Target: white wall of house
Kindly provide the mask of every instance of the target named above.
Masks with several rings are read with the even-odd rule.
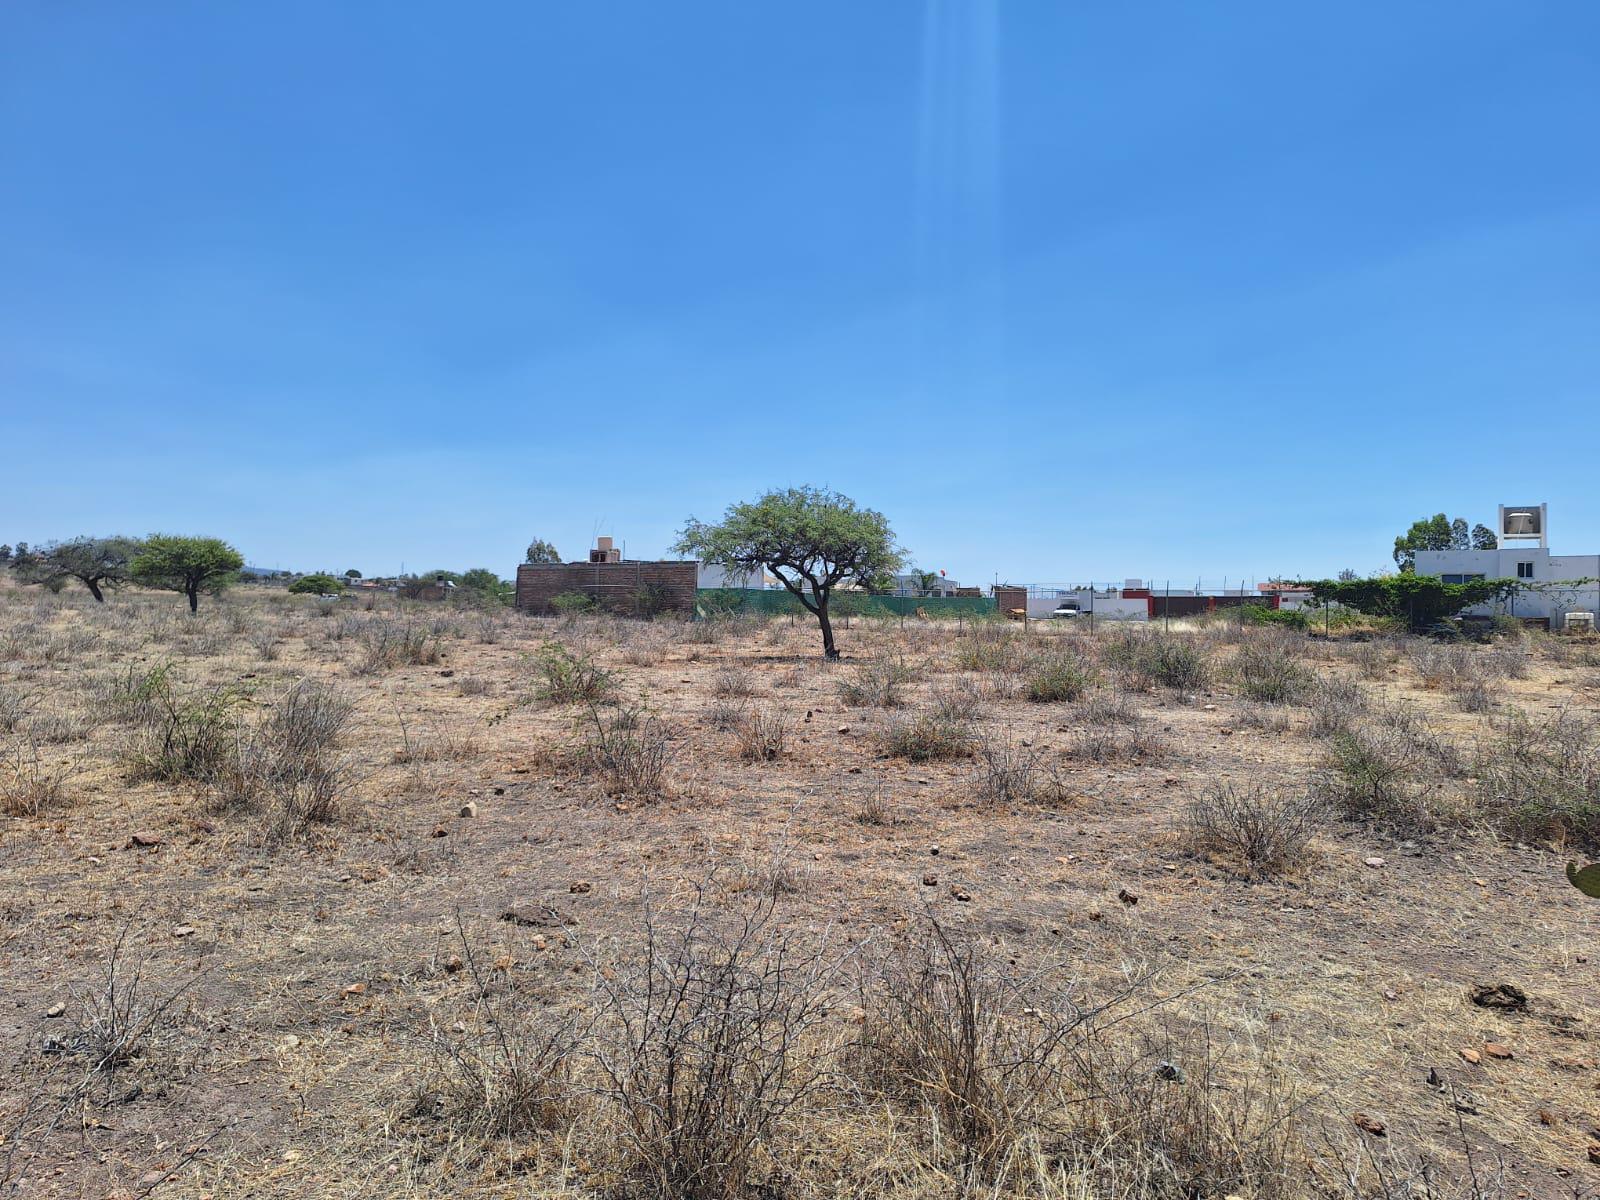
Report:
[[[1504,613],[1520,617],[1549,619],[1552,628],[1560,628],[1564,614],[1570,611],[1600,611],[1600,572],[1600,555],[1557,555],[1531,544],[1490,550],[1418,551],[1415,559],[1418,574],[1442,576],[1447,582],[1460,582],[1467,578],[1514,579],[1524,586],[1510,600],[1467,610],[1471,615],[1492,615]]]
[[[697,586],[701,588],[760,589],[764,586],[763,572],[758,570],[746,573],[720,565],[700,562]]]
[[[1106,592],[1095,591],[1093,595],[1086,589],[1064,590],[1058,595],[1029,597],[1026,603],[1028,616],[1032,618],[1046,618],[1059,606],[1074,600],[1085,618],[1092,608],[1095,620],[1123,620],[1144,621],[1148,620],[1148,601],[1142,597],[1125,599],[1114,591]]]

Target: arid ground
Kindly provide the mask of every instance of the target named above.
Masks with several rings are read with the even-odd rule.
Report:
[[[805,621],[559,619],[238,588],[190,617],[176,595],[0,589],[0,1044],[0,1194],[29,1197],[996,1196],[1600,1196],[1600,905],[1567,883],[1565,863],[1600,851],[1600,640],[1508,633],[1487,644],[1441,644],[1357,626],[1308,633],[1222,623],[1173,629],[860,620],[838,631],[844,660],[828,664]]]

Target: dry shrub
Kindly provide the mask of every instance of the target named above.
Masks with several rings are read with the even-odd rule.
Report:
[[[1289,711],[1284,705],[1268,703],[1242,706],[1235,713],[1235,722],[1241,728],[1253,729],[1263,733],[1280,734],[1289,732],[1293,727],[1293,721]]]
[[[1355,681],[1329,675],[1319,675],[1314,678],[1304,697],[1310,716],[1309,732],[1316,737],[1331,737],[1351,730],[1367,711],[1366,694]]]
[[[888,826],[896,823],[895,809],[882,785],[874,788],[862,797],[853,814],[855,821],[860,824],[870,826]]]
[[[1280,704],[1298,701],[1307,689],[1312,676],[1299,660],[1300,640],[1293,635],[1276,631],[1260,631],[1240,642],[1232,663],[1237,689],[1246,698],[1266,703]]]
[[[1136,722],[1139,718],[1131,697],[1124,691],[1114,688],[1094,689],[1084,695],[1073,710],[1071,720],[1078,725],[1130,724]]]
[[[1176,1040],[1144,1020],[1137,1035],[1128,1024],[1134,1010],[1148,1009],[1146,980],[1125,978],[1104,1000],[1089,1002],[1075,979],[1050,969],[1027,973],[932,920],[894,951],[869,991],[859,1050],[864,1084],[894,1110],[921,1117],[920,1150],[933,1177],[948,1180],[953,1195],[1026,1195],[1184,1197],[1241,1194],[1268,1200],[1291,1196],[1296,1169],[1303,1169],[1304,1148],[1292,1119],[1296,1100],[1269,1070],[1224,1072],[1239,1056],[1234,1048],[1215,1048],[1205,1035]]]
[[[1541,722],[1514,711],[1494,740],[1480,750],[1475,770],[1479,812],[1499,829],[1519,838],[1546,838],[1592,847],[1600,846],[1600,729],[1591,717],[1563,712]]]
[[[35,702],[34,697],[18,688],[0,684],[0,734],[14,733],[33,707]]]
[[[443,658],[437,620],[433,631],[411,623],[380,617],[361,624],[357,636],[363,656],[354,669],[357,674],[368,674],[403,666],[436,664]]]
[[[77,1090],[83,1096],[96,1076],[109,1077],[140,1054],[146,1040],[198,976],[154,990],[145,977],[145,959],[130,962],[125,949],[131,927],[124,924],[106,959],[103,977],[91,988],[72,990],[80,1021],[80,1030],[68,1043],[68,1048],[85,1059],[89,1072]]]
[[[725,732],[736,730],[744,720],[747,707],[743,700],[713,700],[704,710],[705,720],[711,728]]]
[[[987,622],[974,622],[967,630],[965,636],[958,640],[952,662],[957,670],[985,673],[1013,673],[1021,669],[1023,658],[1022,637],[1003,624]]]
[[[929,710],[937,719],[964,724],[975,722],[983,717],[983,696],[980,690],[969,681],[963,680],[935,692]]]
[[[597,1090],[617,1122],[618,1169],[628,1192],[669,1200],[721,1200],[777,1194],[791,1117],[831,1082],[826,1021],[842,962],[826,943],[812,948],[773,918],[775,902],[769,893],[723,928],[707,908],[703,888],[677,927],[667,928],[660,913],[647,906],[643,919],[643,946],[618,955],[595,974],[594,1008],[599,1015],[592,1059]]]
[[[981,795],[991,803],[1004,804],[1022,801],[1059,801],[1065,792],[1064,786],[1046,751],[1027,742],[1007,737],[1003,739],[987,738],[980,743],[977,753],[975,782]]]
[[[47,764],[37,743],[16,738],[0,755],[0,814],[17,817],[37,815],[60,806],[63,801],[66,783],[72,772],[72,763]]]
[[[1075,649],[1057,645],[1045,653],[1042,658],[1029,666],[1024,678],[1024,694],[1029,701],[1036,703],[1058,703],[1079,700],[1094,684],[1094,674]]]
[[[1419,774],[1420,756],[1416,745],[1392,724],[1386,723],[1359,724],[1334,734],[1316,784],[1317,795],[1330,802],[1347,818],[1375,822],[1405,832],[1427,832],[1437,827],[1437,818]]]
[[[533,664],[538,677],[535,696],[542,701],[552,704],[584,703],[592,705],[612,699],[618,682],[614,673],[601,666],[590,652],[571,650],[558,642],[545,642],[533,656]]]
[[[432,1106],[464,1136],[485,1140],[555,1131],[572,1119],[576,1108],[572,1075],[582,1036],[570,1013],[550,1005],[545,998],[525,995],[512,984],[499,992],[457,919],[463,949],[459,964],[474,987],[474,1009],[448,1031],[433,1023],[429,1035],[434,1067],[425,1090],[412,1105],[416,1114]]]
[[[892,655],[870,661],[855,668],[850,678],[839,682],[838,689],[841,700],[849,707],[877,707],[892,708],[901,706],[905,701],[901,689],[914,678],[914,673],[902,656]]]
[[[226,761],[210,778],[213,806],[221,810],[240,809],[264,812],[270,837],[288,837],[310,825],[334,821],[351,784],[351,764],[335,752],[354,705],[335,688],[316,680],[302,679],[280,696],[255,729],[237,738]]]
[[[1392,666],[1399,661],[1401,650],[1397,643],[1390,639],[1375,639],[1349,643],[1348,656],[1363,678],[1376,681],[1385,677]]]
[[[890,756],[915,761],[949,760],[970,757],[974,751],[977,739],[971,726],[965,722],[943,718],[932,712],[921,712],[909,717],[894,720],[879,735],[881,748]]]
[[[249,639],[251,645],[255,650],[259,658],[265,662],[275,661],[279,656],[281,647],[280,637],[276,630],[264,629],[256,632]]]
[[[1151,630],[1118,629],[1107,641],[1104,654],[1106,662],[1143,677],[1154,684],[1183,691],[1198,691],[1209,685],[1212,675],[1210,648],[1198,638],[1179,633]]]
[[[737,750],[741,760],[753,762],[772,762],[781,758],[787,751],[787,743],[790,730],[788,719],[781,711],[762,708],[745,715],[735,726]]]
[[[1257,787],[1220,784],[1209,787],[1187,804],[1178,820],[1179,833],[1196,854],[1219,857],[1240,867],[1250,878],[1270,877],[1291,873],[1304,865],[1309,842],[1325,820],[1325,803],[1315,795],[1277,793]]]
[[[222,773],[237,742],[242,693],[231,686],[218,686],[186,692],[180,689],[170,672],[160,668],[145,676],[139,686],[141,720],[123,748],[123,760],[135,780],[210,783]]]
[[[733,666],[722,666],[713,673],[711,684],[711,695],[720,699],[745,698],[755,695],[758,690],[755,674],[748,668]]]
[[[581,737],[576,756],[578,768],[598,775],[607,794],[645,799],[658,797],[664,792],[666,770],[670,756],[669,736],[665,725],[642,705],[629,703],[608,708],[591,701],[581,724]]]
[[[1113,763],[1118,762],[1141,763],[1158,761],[1165,756],[1167,747],[1157,731],[1146,722],[1136,722],[1125,726],[1088,727],[1075,729],[1072,734],[1069,752],[1074,759],[1097,763]]]
[[[89,714],[68,710],[58,707],[52,707],[48,710],[36,712],[29,717],[26,723],[26,731],[32,741],[48,744],[64,744],[86,740],[97,726],[97,720]]]

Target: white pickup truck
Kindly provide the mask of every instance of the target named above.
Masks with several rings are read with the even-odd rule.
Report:
[[[1064,601],[1049,614],[1047,619],[1068,619],[1075,618],[1081,615],[1077,601]]]

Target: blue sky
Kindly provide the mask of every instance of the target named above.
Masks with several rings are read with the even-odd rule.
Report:
[[[1496,502],[1549,501],[1556,550],[1600,550],[1600,154],[1600,9],[1586,3],[1091,5],[1046,0],[723,2],[244,4],[11,1],[0,12],[0,541],[156,529],[225,535],[254,563],[381,572],[432,566],[512,568],[534,534],[579,557],[597,531],[626,539],[630,556],[658,554],[683,522],[780,484],[827,484],[885,512],[920,564],[969,581],[1244,575],[1380,567],[1396,531],[1435,510],[1491,523]]]

